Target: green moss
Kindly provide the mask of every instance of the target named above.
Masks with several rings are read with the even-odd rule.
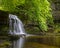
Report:
[[[2,41],[1,45],[0,43],[0,48],[5,48],[10,46],[12,44],[8,41]]]
[[[54,33],[60,33],[60,23],[56,23],[54,26]]]

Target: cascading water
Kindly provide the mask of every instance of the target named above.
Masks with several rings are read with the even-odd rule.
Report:
[[[10,27],[9,32],[11,35],[17,35],[21,36],[18,40],[13,42],[13,48],[22,48],[23,46],[24,40],[23,36],[26,34],[22,23],[17,17],[16,15],[9,14],[9,20],[10,22],[9,29]]]
[[[9,14],[10,24],[10,34],[19,35],[26,34],[22,23],[21,20],[18,19],[16,15]]]
[[[21,37],[16,41],[13,42],[13,48],[22,48],[24,43],[25,38],[23,38],[24,36],[27,37],[32,36],[36,36],[34,35],[26,34],[24,28],[23,24],[19,18],[15,15],[9,14],[9,34],[14,35],[12,36],[17,35]]]

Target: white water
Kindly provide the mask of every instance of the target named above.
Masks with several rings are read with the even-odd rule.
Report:
[[[9,28],[9,33],[12,35],[20,35],[21,36],[18,40],[13,42],[13,48],[22,48],[24,43],[24,40],[23,35],[25,35],[26,34],[22,23],[20,19],[15,15],[9,14],[9,22],[10,22],[9,26],[10,30]]]
[[[19,35],[26,34],[22,23],[20,19],[15,15],[9,14],[10,24],[10,34]]]
[[[23,24],[19,18],[15,15],[9,14],[9,33],[14,36],[15,35],[19,35],[21,37],[19,39],[13,42],[13,48],[23,48],[23,46],[25,38],[23,37],[35,36],[37,35],[26,34],[24,28]]]

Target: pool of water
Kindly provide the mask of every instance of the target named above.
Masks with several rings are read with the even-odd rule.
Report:
[[[60,36],[36,36],[34,37],[29,37],[25,39],[24,47],[22,48],[60,48]]]

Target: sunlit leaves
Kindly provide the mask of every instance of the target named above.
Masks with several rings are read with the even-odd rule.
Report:
[[[23,16],[23,14],[26,18],[28,15],[28,20],[32,21],[35,20],[33,21],[38,23],[40,28],[41,28],[41,30],[47,31],[48,27],[48,26],[46,25],[51,24],[53,23],[53,19],[51,13],[50,2],[49,4],[48,0],[0,0],[1,1],[0,4],[0,10],[3,10],[11,12],[15,12],[15,11],[19,13],[21,13],[19,14]]]
[[[26,11],[27,9],[29,13],[28,14],[29,18],[32,20],[33,17],[36,22],[37,20],[37,24],[38,23],[40,28],[43,30],[47,31],[48,27],[47,25],[50,23],[52,24],[53,19],[52,18],[51,12],[49,11],[51,11],[50,4],[47,0],[27,0],[26,9],[27,7]]]
[[[0,0],[1,1],[0,4],[0,10],[11,11],[11,12],[15,10],[16,10],[16,6],[23,4],[24,4],[25,0]]]

